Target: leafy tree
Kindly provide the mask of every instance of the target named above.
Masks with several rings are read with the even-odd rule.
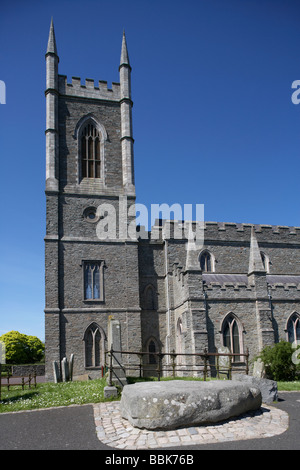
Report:
[[[296,379],[300,372],[300,366],[294,363],[292,359],[293,354],[295,350],[292,345],[292,344],[286,341],[281,341],[273,346],[268,346],[263,349],[259,355],[265,365],[267,377],[274,380],[279,381],[291,381]]]
[[[28,364],[38,362],[42,360],[44,355],[44,344],[37,337],[23,334],[16,331],[11,331],[4,334],[0,337],[0,341],[3,341],[5,345],[6,355],[6,362],[9,364]]]

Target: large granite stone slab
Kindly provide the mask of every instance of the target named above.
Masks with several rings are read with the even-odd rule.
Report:
[[[251,410],[256,410],[260,408],[262,400],[260,389],[237,381],[224,381],[220,380],[204,382],[198,381],[175,381],[149,382],[138,383],[131,385],[126,385],[123,389],[120,406],[122,417],[128,420],[133,426],[150,430],[161,429],[174,429],[186,426],[202,425],[210,423],[215,423],[244,413]]]

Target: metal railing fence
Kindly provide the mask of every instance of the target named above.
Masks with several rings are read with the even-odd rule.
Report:
[[[159,380],[164,376],[194,376],[203,377],[204,382],[208,377],[225,378],[232,379],[232,372],[243,372],[248,375],[249,371],[249,353],[248,349],[245,353],[211,353],[206,350],[202,353],[179,353],[174,350],[170,353],[160,352],[126,351],[117,351],[111,346],[110,350],[106,352],[106,368],[108,371],[108,382],[111,386],[114,376],[121,385],[123,385],[117,371],[122,371],[123,375],[127,376],[132,371],[137,372],[137,376],[141,378],[153,375]],[[133,356],[137,358],[137,363],[127,359]],[[122,355],[122,362],[117,358],[115,354]],[[223,357],[228,358],[225,366]],[[244,360],[240,361],[243,356]]]

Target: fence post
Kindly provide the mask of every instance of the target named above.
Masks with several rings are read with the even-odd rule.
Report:
[[[234,357],[235,356],[229,355],[229,372],[228,370],[229,376],[229,380],[232,380],[232,361]]]
[[[162,362],[162,356],[164,356],[160,353],[158,353],[158,381],[160,381],[160,379],[162,371],[162,366],[161,368]]]
[[[2,378],[2,365],[0,361],[0,402],[1,400],[1,392]]]
[[[111,387],[113,386],[112,381],[112,374],[113,369],[112,365],[113,355],[113,346],[111,343],[111,347],[109,353],[109,371],[108,382],[108,386]]]
[[[138,354],[139,360],[140,361],[139,368],[139,377],[142,378],[142,362],[143,356],[142,354]]]
[[[176,362],[175,364],[176,358],[175,349],[173,349],[171,357],[172,359],[172,375],[174,379],[175,377],[175,372]]]
[[[203,370],[204,377],[204,381],[206,381],[207,369],[207,350],[205,347],[204,352],[204,372]]]
[[[246,375],[250,374],[249,373],[249,350],[247,347],[246,356]]]

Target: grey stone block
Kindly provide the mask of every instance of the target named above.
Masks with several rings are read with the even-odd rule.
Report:
[[[104,389],[104,398],[116,397],[118,396],[118,392],[116,387],[112,386],[105,386]]]
[[[213,381],[209,382],[191,381],[178,381],[173,381],[148,383],[150,382],[139,383],[125,386],[122,393],[121,404],[121,416],[126,419],[134,426],[151,430],[160,429],[174,429],[184,426],[192,426],[219,422],[234,416],[238,416],[250,410],[257,410],[261,405],[261,393],[259,389],[237,381]]]
[[[239,374],[234,375],[234,380],[244,383],[252,387],[256,387],[260,389],[262,397],[262,403],[269,404],[273,402],[278,400],[278,391],[277,382],[275,381],[263,378],[258,378],[251,376]]]

